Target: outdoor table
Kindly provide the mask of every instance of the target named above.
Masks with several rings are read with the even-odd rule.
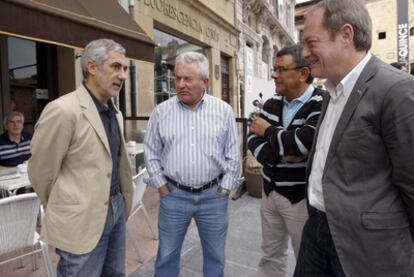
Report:
[[[27,172],[22,172],[18,170],[16,169],[18,168],[7,168],[1,167],[0,170],[0,174],[5,172],[4,171],[12,172],[10,174],[0,175],[0,192],[3,197],[12,196],[10,195],[15,195],[18,189],[26,187],[31,187],[31,184],[28,178],[28,176]],[[15,169],[14,171],[12,170]]]

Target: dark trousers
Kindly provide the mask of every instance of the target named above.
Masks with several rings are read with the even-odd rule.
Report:
[[[343,270],[341,265],[333,242],[325,213],[318,210],[309,205],[308,207],[309,217],[305,225],[303,230],[301,244],[294,275],[294,277],[345,277]]]

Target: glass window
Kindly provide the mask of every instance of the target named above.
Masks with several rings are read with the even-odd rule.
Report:
[[[8,45],[8,56],[9,68],[8,68],[10,87],[10,110],[24,113],[26,125],[29,124],[34,123],[35,119],[36,109],[35,105],[36,101],[35,92],[38,85],[37,63],[36,42],[25,40],[13,37],[8,37],[7,41]]]
[[[378,34],[378,38],[379,40],[386,39],[386,32],[379,32]]]
[[[278,17],[279,19],[279,14],[278,10],[279,10],[278,4],[278,0],[273,0],[273,3],[274,13],[277,19]]]
[[[25,117],[25,126],[29,130],[32,128],[44,107],[53,97],[56,90],[56,77],[52,78],[52,73],[56,71],[55,65],[56,55],[56,46],[46,44],[9,36],[7,38],[8,72],[10,91],[10,99],[4,99],[6,105],[9,105],[9,110],[22,112]]]
[[[222,95],[222,100],[228,103],[230,103],[230,86],[229,67],[229,58],[222,56],[221,57],[221,75]]]
[[[176,93],[175,89],[174,66],[176,56],[183,52],[192,51],[200,52],[205,54],[203,48],[197,45],[191,43],[185,40],[159,30],[154,29],[154,41],[156,45],[155,52],[155,102],[158,104],[166,100],[170,97],[175,95]]]
[[[37,70],[36,66],[37,62],[36,57],[36,43],[32,41],[25,40],[12,37],[8,37],[8,47],[9,75],[11,79],[17,82],[21,81],[28,78],[31,79],[30,83],[37,84],[36,80]]]

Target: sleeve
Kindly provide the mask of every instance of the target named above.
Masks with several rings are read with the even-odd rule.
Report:
[[[312,105],[311,111],[304,120],[304,122],[301,126],[291,130],[286,130],[281,126],[272,126],[265,130],[264,140],[269,144],[274,154],[278,155],[280,158],[287,155],[302,156],[307,156],[311,148],[317,123],[319,118],[322,102],[322,95]]]
[[[159,122],[160,116],[159,111],[156,107],[149,120],[147,132],[144,140],[144,144],[145,162],[149,177],[143,180],[148,184],[153,187],[158,188],[166,184],[167,181],[163,174],[163,169],[161,163],[162,152],[164,148],[164,145],[160,136],[159,129]]]
[[[224,175],[222,180],[220,184],[221,187],[231,190],[236,189],[240,186],[244,179],[240,177],[241,171],[241,161],[240,146],[238,138],[235,119],[232,111],[229,106],[228,113],[226,119],[227,123],[226,124],[227,128],[225,144],[224,149],[225,167],[226,167]]]
[[[32,155],[28,163],[28,174],[30,181],[42,204],[46,207],[50,195],[60,170],[62,162],[69,148],[75,124],[66,111],[60,106],[58,102],[54,101],[46,106],[41,115],[35,127],[35,131],[31,141],[31,151]]]
[[[382,128],[382,136],[388,152],[392,165],[392,184],[399,188],[401,195],[410,224],[412,235],[414,235],[414,151],[411,150],[414,144],[414,81],[410,76],[406,81],[400,82],[393,87],[388,93],[384,101],[384,106],[381,118]]]
[[[247,143],[248,149],[252,152],[253,156],[257,159],[257,161],[264,165],[268,164],[273,165],[281,162],[281,158],[272,148],[270,144],[264,137],[260,137],[254,133],[248,133]],[[259,111],[259,116],[269,122],[273,126],[277,127],[281,127],[278,116],[272,112],[273,108],[271,107],[275,105],[272,99],[265,102],[262,110]]]
[[[252,153],[253,155],[257,160],[259,162],[263,165],[268,164],[275,164],[280,162],[280,156],[276,155],[268,142],[262,137],[260,137],[253,133],[249,133],[248,136],[247,140],[248,148]]]

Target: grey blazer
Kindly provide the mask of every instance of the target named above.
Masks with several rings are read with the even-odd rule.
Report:
[[[327,217],[334,243],[345,274],[349,277],[372,276],[414,276],[414,77],[393,68],[373,56],[362,72],[349,98],[335,130],[327,157],[322,179],[323,192]],[[316,134],[317,138],[320,124],[325,115],[329,99],[324,102]],[[309,176],[315,150],[315,141],[310,154],[307,176]]]

